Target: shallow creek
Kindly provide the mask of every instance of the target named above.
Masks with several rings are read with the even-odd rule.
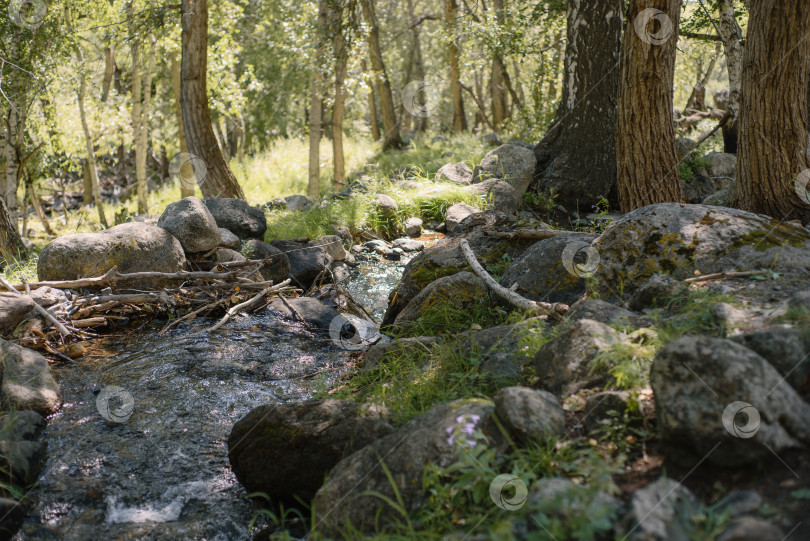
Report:
[[[234,320],[213,334],[193,334],[211,324],[211,320],[199,320],[158,337],[159,326],[123,330],[88,344],[88,354],[76,364],[55,366],[55,372],[64,394],[64,407],[47,421],[48,460],[38,487],[28,495],[36,502],[17,538],[23,540],[54,539],[82,540],[93,539],[196,539],[217,540],[249,538],[248,525],[254,513],[247,495],[230,470],[227,455],[227,439],[233,424],[255,406],[275,401],[299,401],[332,384],[351,368],[347,365],[350,353],[334,345],[327,335],[314,335],[302,326],[263,313]],[[397,282],[405,262],[371,262],[358,266],[343,286],[379,320],[383,314],[389,292]],[[110,422],[100,411],[121,417]]]

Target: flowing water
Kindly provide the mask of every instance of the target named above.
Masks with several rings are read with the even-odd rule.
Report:
[[[349,352],[334,345],[327,335],[314,335],[299,324],[262,314],[238,318],[212,334],[193,334],[211,324],[211,320],[200,320],[159,337],[155,326],[124,332],[89,343],[88,354],[78,363],[54,368],[64,394],[64,407],[47,421],[48,460],[37,488],[29,494],[35,504],[18,536],[20,540],[195,539],[217,540],[249,538],[248,525],[254,513],[245,492],[230,470],[227,455],[227,439],[233,424],[258,404],[304,400],[348,371]],[[400,276],[403,263],[367,262],[355,269],[344,287],[378,319],[391,289]]]

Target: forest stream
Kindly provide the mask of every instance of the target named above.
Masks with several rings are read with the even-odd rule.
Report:
[[[300,401],[331,385],[349,369],[350,352],[335,346],[326,335],[315,335],[299,323],[284,321],[263,312],[254,316],[238,318],[213,334],[194,334],[212,322],[200,319],[158,337],[156,326],[123,331],[88,344],[88,352],[83,361],[55,368],[56,376],[64,392],[64,406],[47,424],[48,460],[39,484],[29,496],[36,502],[18,537],[27,540],[50,539],[198,539],[217,540],[249,538],[248,525],[255,513],[243,487],[236,480],[228,464],[227,438],[234,423],[254,407],[274,401]],[[343,287],[379,321],[388,295],[401,274],[404,262],[366,261],[353,270]],[[109,400],[112,413],[121,415],[123,422],[112,422],[101,416],[99,404],[115,386],[124,390],[119,401]]]

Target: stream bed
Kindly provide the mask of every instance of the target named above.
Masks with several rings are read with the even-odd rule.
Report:
[[[256,512],[230,469],[227,454],[227,439],[233,423],[260,404],[305,400],[320,389],[328,388],[349,371],[349,352],[334,345],[327,334],[313,334],[300,324],[277,319],[263,311],[255,315],[238,317],[213,334],[194,334],[212,323],[201,318],[158,337],[159,325],[123,330],[88,343],[88,352],[78,363],[53,367],[64,394],[64,407],[47,420],[48,459],[38,486],[28,495],[35,502],[16,540],[152,539],[159,540],[197,539],[214,540],[249,539],[248,524]],[[353,270],[344,288],[377,319],[381,318],[389,292],[400,276],[405,262],[367,261]]]

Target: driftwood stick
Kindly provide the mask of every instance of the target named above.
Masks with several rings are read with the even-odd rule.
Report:
[[[541,302],[536,302],[525,298],[497,283],[478,262],[475,255],[466,239],[461,239],[460,245],[468,263],[478,277],[482,279],[485,283],[494,293],[503,298],[518,308],[534,313],[555,317],[558,317],[568,312],[569,306],[561,303],[557,303],[553,304]]]
[[[228,298],[224,298],[208,304],[181,317],[171,322],[162,328],[158,333],[159,337],[163,335],[169,330],[184,321],[193,319],[199,314],[205,311],[209,311],[216,308],[230,299]]]
[[[211,332],[215,331],[221,327],[235,315],[244,309],[260,301],[264,296],[270,292],[270,288],[268,288],[246,301],[236,305],[230,308],[219,322],[204,331],[205,332]]]
[[[692,283],[706,281],[714,279],[733,278],[738,278],[747,277],[760,274],[767,273],[768,269],[759,269],[761,270],[725,272],[709,274],[685,279],[684,282],[688,283]]]
[[[489,236],[508,239],[512,240],[517,238],[522,239],[543,239],[552,238],[561,235],[571,233],[571,231],[559,230],[531,229],[520,229],[509,232],[504,232],[492,230],[484,230],[485,234]]]
[[[153,279],[189,280],[200,279],[217,279],[221,280],[231,278],[237,275],[236,271],[224,272],[194,271],[180,271],[175,273],[155,272],[149,271],[123,274],[119,274],[115,266],[106,273],[100,277],[61,281],[43,281],[30,284],[31,287],[41,287],[45,286],[63,289],[72,289],[96,287],[103,287],[117,282],[134,280]]]
[[[71,321],[72,326],[76,328],[83,328],[99,326],[107,325],[107,318],[101,316],[78,320]]]
[[[34,303],[34,308],[47,320],[54,325],[62,336],[68,336],[72,334],[52,313],[35,302]],[[18,296],[24,296],[19,291],[1,276],[0,277],[0,283],[12,293]]]

